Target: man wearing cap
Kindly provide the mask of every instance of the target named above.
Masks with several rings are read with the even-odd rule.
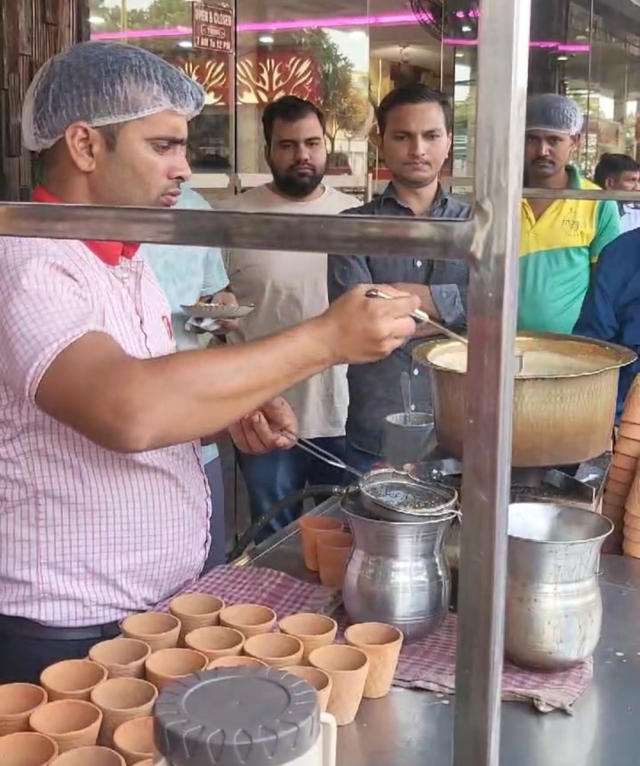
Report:
[[[95,241],[0,238],[0,550],[0,681],[35,681],[44,667],[58,660],[85,656],[93,643],[119,634],[119,621],[132,613],[149,609],[200,575],[209,547],[210,497],[201,457],[201,441],[228,428],[239,448],[253,453],[292,445],[283,432],[297,429],[296,417],[277,394],[332,365],[375,361],[403,345],[416,329],[410,315],[420,301],[396,290],[392,302],[368,300],[365,286],[355,289],[317,318],[268,337],[234,347],[175,352],[169,305],[136,244]],[[190,171],[185,156],[188,121],[204,107],[204,90],[184,74],[148,51],[118,44],[92,42],[78,45],[50,60],[36,76],[26,95],[22,123],[25,147],[42,155],[43,185],[33,197],[40,202],[167,207],[175,205]]]
[[[551,199],[523,199],[521,209],[520,278],[519,290],[518,329],[571,334],[591,280],[591,273],[603,248],[620,233],[620,219],[615,201]],[[582,177],[570,160],[579,143],[583,119],[578,105],[569,98],[552,93],[531,97],[527,107],[525,158],[525,187],[555,190],[578,189],[599,189],[596,185]]]

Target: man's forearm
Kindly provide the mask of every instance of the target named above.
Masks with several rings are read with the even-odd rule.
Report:
[[[120,452],[134,452],[150,450],[203,438],[222,431],[281,392],[339,361],[334,356],[337,342],[333,334],[334,328],[318,319],[266,338],[234,346],[182,352],[150,359],[135,359],[125,354],[115,341],[105,334],[93,333],[83,336],[57,358],[43,377],[36,396],[37,403],[46,413],[66,424],[101,446]],[[64,396],[60,395],[60,385],[65,387]]]
[[[290,330],[271,337],[244,344],[183,353],[142,362],[148,382],[145,398],[155,403],[148,408],[148,422],[145,430],[151,443],[142,449],[150,449],[217,433],[283,391],[330,366],[334,362],[330,342],[321,323],[308,323],[303,327]]]

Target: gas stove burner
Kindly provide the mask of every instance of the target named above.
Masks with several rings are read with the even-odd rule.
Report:
[[[525,468],[514,468],[511,475],[512,501],[532,499],[539,497],[540,499],[561,498],[579,503],[593,504],[599,497],[602,491],[612,457],[611,453],[607,452],[593,459],[577,465],[569,466]],[[462,462],[455,459],[434,455],[432,459],[405,467],[410,477],[418,481],[427,482],[437,482],[459,489],[462,477]]]

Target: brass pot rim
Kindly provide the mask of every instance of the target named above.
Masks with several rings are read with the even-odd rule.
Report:
[[[552,350],[558,352],[560,347],[570,344],[578,351],[583,348],[583,356],[587,356],[589,350],[598,349],[602,356],[602,363],[597,369],[563,374],[516,375],[517,381],[559,380],[591,376],[596,375],[632,364],[637,359],[637,355],[629,349],[620,345],[579,336],[536,332],[519,332],[516,336],[516,348],[518,352],[530,350]],[[463,348],[463,342],[447,338],[439,338],[419,344],[413,349],[412,356],[416,362],[436,371],[463,376],[467,373],[441,365],[429,357],[435,351],[450,348]]]

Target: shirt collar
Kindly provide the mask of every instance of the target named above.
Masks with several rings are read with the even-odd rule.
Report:
[[[390,182],[381,194],[380,199],[383,204],[385,200],[392,200],[402,207],[404,207],[408,209],[406,205],[400,201],[397,195],[397,192],[392,182]],[[448,199],[447,195],[443,191],[442,187],[439,183],[434,200],[431,206],[427,212],[428,213],[440,207],[446,206]]]
[[[139,244],[126,243],[113,241],[83,241],[83,244],[97,256],[101,261],[110,266],[117,266],[121,258],[132,259],[139,249]],[[57,198],[42,186],[38,186],[34,191],[32,195],[32,201],[40,203],[63,204],[62,201]]]

